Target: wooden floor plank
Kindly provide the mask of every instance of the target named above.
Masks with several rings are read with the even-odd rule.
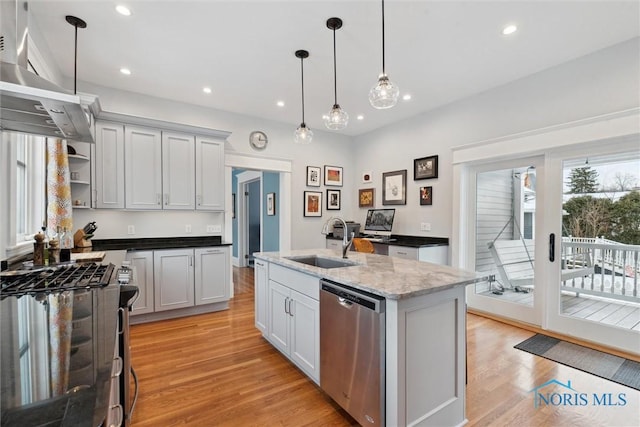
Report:
[[[235,296],[227,311],[137,325],[131,327],[132,362],[140,381],[140,393],[132,423],[133,427],[160,426],[293,426],[352,426],[358,424],[262,337],[254,325],[253,270],[244,268],[234,268]],[[466,411],[470,426],[640,426],[640,392],[616,384],[513,348],[514,345],[531,336],[532,332],[469,313],[467,317],[468,375]],[[563,381],[570,380],[582,392],[596,392],[625,393],[629,403],[624,407],[597,408],[593,407],[534,408],[531,389],[553,378]]]

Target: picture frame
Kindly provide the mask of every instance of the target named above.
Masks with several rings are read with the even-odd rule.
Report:
[[[325,186],[336,186],[343,187],[343,168],[341,167],[324,165],[324,182]]]
[[[368,188],[366,189],[359,189],[358,193],[359,207],[362,208],[374,208],[374,204],[375,188]]]
[[[438,155],[434,155],[421,158],[414,159],[414,180],[433,179],[438,177]]]
[[[272,193],[267,193],[266,199],[267,209],[267,215],[270,216],[274,216],[276,213],[276,209],[275,205],[276,201],[276,195],[273,191]]]
[[[307,178],[306,185],[309,187],[320,187],[321,183],[321,169],[320,167],[312,166],[307,166]]]
[[[382,187],[383,195],[382,205],[406,205],[406,189],[407,169],[403,170],[400,170],[383,173]]]
[[[368,184],[373,182],[372,172],[370,171],[364,171],[366,172],[362,172],[362,183],[364,184]]]
[[[424,206],[427,205],[432,205],[433,199],[433,191],[432,186],[426,186],[424,187],[420,187],[420,205]]]
[[[327,210],[341,210],[341,190],[326,189],[326,206]]]
[[[235,219],[236,217],[236,194],[234,193],[232,193],[232,219]]]
[[[323,193],[315,191],[304,191],[304,217],[322,217],[322,199]]]

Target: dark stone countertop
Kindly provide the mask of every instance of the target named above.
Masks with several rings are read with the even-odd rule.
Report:
[[[150,250],[180,248],[222,246],[230,246],[232,243],[226,243],[221,241],[221,236],[192,236],[188,237],[168,237],[146,238],[130,238],[108,239],[92,239],[92,250],[97,251],[120,250]]]
[[[449,238],[416,236],[398,235],[391,235],[389,241],[375,242],[372,243],[378,244],[420,248],[418,247],[439,246],[449,246]],[[342,240],[342,237],[335,237],[332,233],[328,233],[327,239]],[[355,237],[364,237],[365,235],[361,234]]]
[[[110,285],[104,288],[43,294],[5,297],[0,302],[0,338],[2,349],[0,389],[0,424],[4,427],[45,426],[97,426],[102,424],[108,412],[118,313],[119,289],[118,285]],[[23,321],[32,333],[27,341],[20,343],[18,338],[19,332],[24,326]],[[23,401],[24,390],[33,390],[27,401]],[[48,372],[41,369],[48,365]]]

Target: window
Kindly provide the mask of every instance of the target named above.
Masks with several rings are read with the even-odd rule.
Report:
[[[31,236],[39,230],[46,218],[45,203],[45,154],[46,142],[45,138],[31,135],[16,134],[13,139],[15,146],[15,194],[15,227],[16,245],[31,239]]]

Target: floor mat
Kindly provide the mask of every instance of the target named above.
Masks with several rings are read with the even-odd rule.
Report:
[[[537,334],[513,347],[554,361],[635,389],[640,391],[640,363],[627,359],[544,335]]]

